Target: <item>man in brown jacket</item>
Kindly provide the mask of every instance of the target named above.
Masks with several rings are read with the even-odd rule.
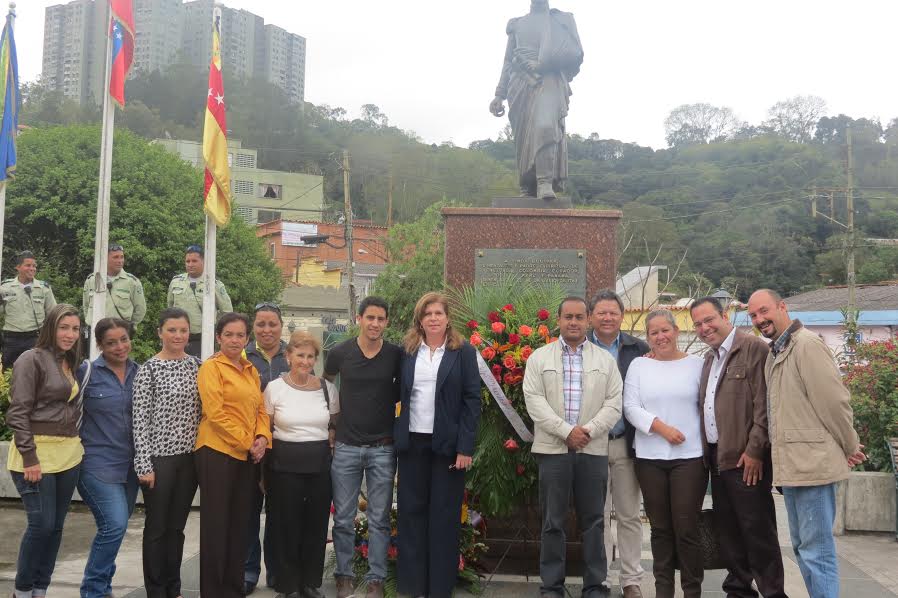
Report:
[[[712,297],[704,297],[692,303],[690,309],[697,336],[711,348],[706,352],[699,392],[702,435],[706,465],[710,468],[715,524],[722,554],[728,565],[728,574],[721,587],[729,598],[756,598],[759,593],[752,588],[753,578],[763,598],[784,598],[784,573],[771,491],[772,471],[767,425],[767,389],[764,370],[769,349],[763,340],[735,329],[721,305]]]
[[[848,477],[850,469],[865,459],[853,422],[849,393],[842,381],[830,350],[818,336],[804,328],[800,321],[791,319],[784,301],[774,290],[760,289],[749,298],[748,311],[753,325],[773,343],[764,369],[768,390],[768,416],[772,455],[774,484],[782,487],[788,518],[793,549],[809,595],[815,598],[839,598],[838,563],[832,529],[835,516],[835,483]]]

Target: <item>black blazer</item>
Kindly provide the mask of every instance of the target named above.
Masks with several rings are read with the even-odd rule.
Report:
[[[473,456],[475,442],[481,409],[481,382],[476,359],[476,349],[465,341],[459,350],[446,350],[441,361],[437,376],[435,404],[435,414],[432,447],[433,452],[447,456],[463,455]],[[410,403],[417,353],[411,355],[404,353],[402,357],[400,394],[401,408],[399,417],[395,420],[393,440],[397,450],[404,451],[409,449]]]

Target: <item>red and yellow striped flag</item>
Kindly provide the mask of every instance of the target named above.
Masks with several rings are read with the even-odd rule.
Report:
[[[205,163],[204,211],[214,219],[219,226],[223,226],[229,221],[231,210],[230,178],[226,132],[227,132],[224,96],[221,67],[220,30],[220,13],[216,13],[213,29],[212,55],[209,72],[207,102],[205,117],[203,141],[203,155]]]

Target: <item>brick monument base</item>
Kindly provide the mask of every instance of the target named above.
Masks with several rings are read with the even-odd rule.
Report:
[[[474,285],[477,250],[502,249],[534,250],[535,254],[542,250],[579,250],[586,261],[586,300],[599,289],[615,287],[617,263],[617,234],[621,213],[617,210],[598,210],[503,208],[442,208],[445,227],[445,254],[444,277],[447,285],[457,287]]]

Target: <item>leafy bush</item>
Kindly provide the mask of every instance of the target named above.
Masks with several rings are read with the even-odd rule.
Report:
[[[868,458],[863,468],[869,471],[891,471],[889,451],[886,444],[889,438],[898,437],[898,347],[893,341],[865,343],[858,345],[855,364],[850,366],[845,382],[851,393],[851,401],[854,412],[854,422]]]

